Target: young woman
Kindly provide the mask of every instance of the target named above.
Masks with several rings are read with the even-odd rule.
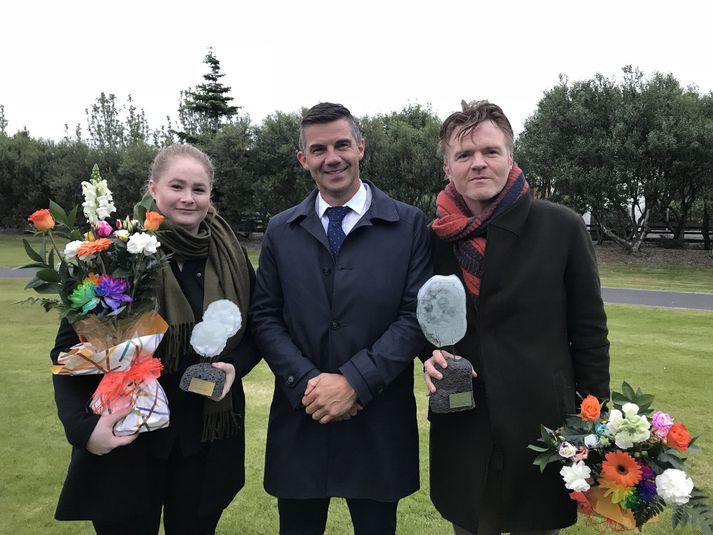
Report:
[[[161,273],[157,310],[170,326],[154,356],[160,357],[165,368],[159,380],[168,396],[171,424],[164,429],[127,437],[113,436],[112,425],[129,411],[99,417],[88,410],[88,402],[102,376],[53,376],[57,410],[72,447],[72,457],[55,516],[59,520],[91,520],[98,534],[158,534],[162,508],[165,533],[213,534],[224,508],[230,503],[244,483],[244,395],[240,379],[259,361],[246,330],[246,318],[255,273],[230,226],[217,214],[210,202],[214,171],[208,156],[189,144],[175,144],[160,151],[152,163],[148,191],[164,218],[159,238],[162,247],[172,254],[170,266]],[[192,326],[201,320],[206,306],[217,299],[228,299],[237,304],[243,315],[243,326],[212,365],[226,372],[226,384],[219,402],[178,388],[183,371],[198,359],[188,348]],[[69,323],[62,321],[51,357],[79,342],[78,337]]]

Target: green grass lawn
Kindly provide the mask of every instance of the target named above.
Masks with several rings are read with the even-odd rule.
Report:
[[[665,290],[672,291],[713,293],[713,269],[703,266],[658,264],[660,265],[613,263],[600,263],[599,268],[602,286],[622,288],[638,288],[654,290]]]
[[[50,375],[48,353],[56,331],[56,316],[32,306],[12,304],[31,294],[22,290],[23,280],[0,280],[0,336],[3,341],[0,357],[0,428],[3,432],[0,444],[0,515],[3,527],[0,532],[18,534],[53,533],[67,534],[92,533],[89,523],[60,523],[53,520],[54,509],[68,463],[70,450],[55,412]],[[612,347],[612,386],[617,390],[623,379],[657,396],[656,407],[670,412],[694,434],[702,436],[699,443],[705,450],[689,458],[694,481],[711,495],[713,487],[713,421],[705,408],[711,406],[708,389],[711,367],[711,341],[713,337],[713,313],[620,306],[607,306]],[[271,372],[262,362],[245,380],[248,409],[246,421],[247,437],[246,486],[223,515],[218,534],[277,534],[276,501],[261,489],[267,418],[273,383]],[[453,532],[431,505],[428,495],[428,464],[426,398],[420,374],[416,372],[416,395],[418,403],[421,451],[421,490],[402,501],[399,507],[399,534],[449,535]],[[335,500],[331,508],[327,533],[337,535],[351,533],[348,513],[343,501]],[[670,532],[670,517],[664,514],[659,524],[645,528],[647,533],[662,535]],[[584,519],[578,525],[565,531],[567,535],[596,533]]]

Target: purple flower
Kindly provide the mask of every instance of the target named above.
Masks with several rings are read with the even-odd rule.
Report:
[[[106,237],[110,236],[113,230],[110,224],[102,220],[97,223],[96,228],[96,234],[100,237]]]
[[[639,497],[642,501],[647,503],[652,501],[657,495],[655,475],[652,469],[646,464],[640,461],[639,464],[642,476],[640,481],[637,485],[637,490]]]
[[[99,296],[107,308],[109,308],[113,311],[122,306],[123,303],[132,302],[132,298],[125,293],[128,289],[128,285],[124,279],[115,279],[106,275],[100,277],[99,282],[95,289],[96,296]]]

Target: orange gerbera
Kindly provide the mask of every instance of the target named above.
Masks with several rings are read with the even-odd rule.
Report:
[[[112,240],[107,238],[100,238],[89,242],[86,242],[79,246],[77,250],[77,255],[81,257],[99,253],[105,250],[112,244]]]
[[[602,463],[602,473],[608,480],[621,487],[630,487],[638,483],[641,479],[642,475],[641,468],[632,456],[625,452],[611,452],[606,454],[605,459]]]

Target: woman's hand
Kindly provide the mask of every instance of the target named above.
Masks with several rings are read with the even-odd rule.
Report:
[[[234,382],[236,374],[235,368],[232,364],[224,362],[213,362],[212,367],[222,370],[225,374],[225,382],[224,386],[223,391],[220,397],[217,401],[221,401],[228,393]]]
[[[129,406],[124,409],[118,411],[111,414],[102,415],[99,419],[86,445],[86,449],[91,453],[99,456],[107,454],[115,448],[128,445],[138,437],[138,433],[127,436],[116,436],[113,432],[113,428],[116,423],[131,412],[133,406]]]
[[[447,368],[448,364],[448,360],[452,359],[456,360],[462,358],[459,356],[453,355],[443,350],[434,350],[431,357],[424,362],[424,379],[430,395],[436,392],[436,386],[433,384],[432,379],[442,380],[443,376],[434,365],[438,364],[442,368]],[[473,378],[477,377],[477,374],[473,368],[472,373]]]

